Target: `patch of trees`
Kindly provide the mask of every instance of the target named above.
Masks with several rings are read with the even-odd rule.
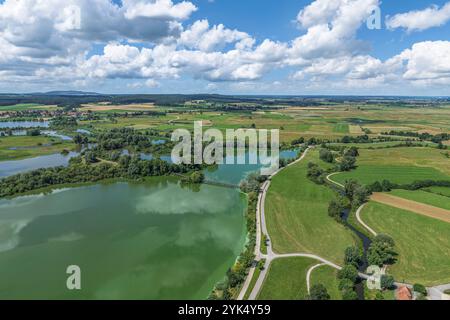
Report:
[[[148,160],[142,160],[136,157],[122,156],[118,164],[108,163],[99,163],[97,158],[89,152],[85,152],[84,157],[80,156],[71,159],[68,167],[59,167],[40,169],[4,178],[0,182],[0,197],[12,196],[23,193],[39,189],[58,185],[96,182],[108,179],[120,178],[121,179],[132,179],[136,180],[144,177],[153,176],[162,176],[174,173],[185,173],[203,169],[198,165],[174,165],[158,159]],[[94,166],[90,163],[96,163]]]
[[[356,181],[354,180],[348,180],[350,181],[346,181],[344,188],[344,194],[346,198],[347,198],[353,209],[359,208],[361,205],[367,202],[371,194],[371,192],[366,186],[362,185]]]
[[[184,182],[192,184],[199,184],[203,183],[205,179],[205,176],[202,172],[198,171],[194,171],[190,176],[185,179],[183,179]]]
[[[330,201],[328,209],[328,215],[334,219],[339,222],[343,222],[342,219],[344,212],[348,207],[348,203],[343,197],[339,196],[334,199]]]
[[[343,267],[338,273],[339,285],[338,287],[341,292],[343,300],[357,300],[358,296],[355,290],[355,286],[357,282],[358,278],[358,270],[356,266],[352,264],[346,263]]]
[[[32,136],[32,137],[36,136],[40,136],[41,134],[40,130],[38,129],[32,128],[34,129],[29,129],[26,131],[26,135],[28,136]]]
[[[394,240],[390,236],[381,234],[375,237],[368,250],[367,254],[367,258],[369,265],[376,265],[380,267],[387,265],[391,265],[395,263],[397,254],[394,249],[395,245]]]
[[[76,118],[73,117],[59,116],[51,120],[50,126],[51,128],[60,129],[65,129],[71,127],[75,127],[77,126],[77,122]]]
[[[417,132],[405,131],[389,131],[382,134],[388,135],[395,136],[414,137],[419,139],[422,141],[430,141],[435,143],[438,144],[448,140],[450,140],[450,134],[446,133],[442,133],[434,135],[431,134],[426,132],[422,133]]]
[[[310,292],[309,299],[312,300],[330,300],[331,298],[326,288],[323,284],[316,284],[311,287]]]
[[[260,185],[266,181],[267,180],[267,176],[263,176],[257,173],[252,173],[247,176],[247,178],[241,181],[240,186],[241,191],[248,194],[251,193],[259,193],[260,189]]]
[[[318,184],[324,184],[326,180],[326,176],[327,172],[321,168],[318,164],[311,162],[309,162],[307,166],[307,175],[308,179]]]
[[[326,162],[329,163],[333,163],[334,161],[334,155],[330,150],[323,148],[319,151],[319,156],[321,160]]]
[[[356,143],[373,143],[373,140],[366,134],[367,135],[355,136],[357,137],[351,136],[345,136],[341,138],[340,142],[345,144]]]

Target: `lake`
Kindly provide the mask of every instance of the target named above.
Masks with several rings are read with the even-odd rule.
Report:
[[[116,183],[57,190],[52,193],[19,197],[11,200],[0,200],[0,299],[205,299],[215,284],[222,279],[244,246],[246,235],[244,214],[246,205],[245,197],[236,190],[204,185],[195,190],[182,186],[173,178],[154,178],[151,182],[140,184]],[[80,266],[82,274],[82,291],[70,291],[66,289],[66,267],[74,264]]]
[[[232,266],[244,246],[246,235],[244,212],[246,207],[245,197],[237,190],[207,185],[200,186],[197,190],[181,186],[175,178],[162,177],[143,184],[116,183],[57,190],[48,195],[41,194],[0,200],[0,299],[24,298],[29,299],[205,299],[217,282],[222,280],[228,268]],[[77,152],[64,156],[60,154],[0,163],[0,177],[43,167],[65,165]],[[214,170],[205,170],[208,180],[237,184],[250,173],[261,169],[261,164],[253,165],[220,165]],[[80,265],[82,272],[82,291],[73,292],[66,289],[66,267],[73,264]],[[280,158],[296,158],[298,150],[280,152]],[[143,159],[152,156],[142,154]]]
[[[48,121],[7,121],[5,122],[0,122],[0,129],[24,128],[33,128],[42,127],[46,128],[50,126]]]
[[[0,178],[9,176],[42,168],[47,168],[59,166],[67,166],[71,158],[80,155],[76,152],[70,152],[64,155],[60,153],[48,155],[41,156],[19,160],[5,161],[0,161]]]

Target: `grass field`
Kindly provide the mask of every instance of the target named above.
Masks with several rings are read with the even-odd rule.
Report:
[[[412,283],[421,283],[428,286],[446,283],[450,283],[450,224],[410,212],[398,209],[378,203],[370,202],[362,212],[362,219],[378,233],[384,233],[393,237],[396,243],[396,250],[399,254],[397,263],[389,268],[389,273],[393,275],[397,281]]]
[[[293,253],[298,252],[313,253],[338,263],[342,262],[345,248],[355,244],[351,232],[328,216],[328,204],[335,194],[329,188],[315,184],[306,177],[308,161],[318,161],[318,151],[311,151],[304,160],[285,169],[272,179],[272,183],[266,198],[266,220],[274,251],[278,253]]]
[[[386,179],[396,183],[404,184],[411,183],[418,180],[450,180],[450,162],[440,150],[432,148],[413,147],[415,148],[393,148],[373,150],[364,149],[360,150],[360,156],[357,163],[358,168],[352,171],[338,174],[333,177],[333,180],[342,183],[350,179],[354,179],[359,181],[364,184],[368,184]]]
[[[315,269],[311,274],[311,287],[317,284],[321,284],[325,286],[332,300],[341,300],[341,294],[338,287],[339,281],[337,278],[337,270],[327,265],[323,265]]]
[[[318,263],[316,260],[305,258],[295,257],[297,258],[286,258],[274,260],[271,265],[266,278],[259,294],[258,300],[302,300],[306,299],[308,294],[307,289],[306,276],[308,269]]]
[[[450,188],[446,187],[432,187],[424,189],[425,191],[440,195],[447,196],[445,197],[450,197]]]
[[[0,138],[0,161],[11,160],[16,160],[43,155],[55,153],[58,153],[65,149],[70,150],[76,146],[72,143],[66,141],[61,143],[61,139],[42,136],[33,137],[27,136],[13,136],[11,137],[4,137]],[[17,148],[17,150],[13,150],[12,148]]]
[[[335,126],[333,130],[334,132],[343,133],[347,133],[351,132],[349,130],[349,124],[343,124],[342,123],[335,125]]]
[[[421,190],[414,191],[404,190],[393,190],[390,194],[406,199],[415,201],[419,202],[440,208],[447,209],[445,210],[450,210],[450,200],[448,197]]]
[[[0,106],[0,112],[13,111],[36,110],[46,110],[57,109],[57,105],[49,105],[29,104],[16,104],[18,105],[4,106]]]

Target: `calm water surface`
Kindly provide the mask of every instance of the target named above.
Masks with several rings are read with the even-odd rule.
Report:
[[[33,299],[205,299],[216,282],[221,280],[242,249],[245,241],[245,198],[236,190],[203,185],[198,190],[182,187],[174,180],[156,179],[151,182],[137,185],[126,183],[118,183],[59,190],[50,194],[19,197],[12,200],[0,200],[0,299],[20,298]],[[82,290],[75,292],[66,290],[66,267],[74,264],[80,266],[82,271]]]

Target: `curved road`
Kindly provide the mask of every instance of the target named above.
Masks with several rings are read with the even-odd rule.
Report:
[[[265,215],[265,203],[267,192],[270,186],[272,178],[285,168],[281,168],[270,176],[268,180],[262,185],[260,196],[257,209],[257,227],[259,231],[266,235],[268,240],[267,250],[267,254],[265,255],[259,252],[255,255],[259,258],[265,258],[266,260],[264,268],[261,272],[253,289],[249,296],[249,300],[255,300],[263,284],[272,261],[277,259],[293,257],[304,257],[314,259],[339,270],[341,269],[341,267],[328,260],[313,254],[305,253],[277,254],[273,252],[270,236],[267,230]],[[251,281],[250,274],[252,277],[254,273],[254,269],[253,267],[242,289],[238,299],[242,299],[246,292]],[[302,155],[301,157],[287,166],[288,167],[296,164],[304,159],[311,148],[310,146]],[[256,246],[260,249],[258,242]],[[364,275],[362,276],[366,277],[368,276]],[[261,239],[260,235],[259,239]]]

